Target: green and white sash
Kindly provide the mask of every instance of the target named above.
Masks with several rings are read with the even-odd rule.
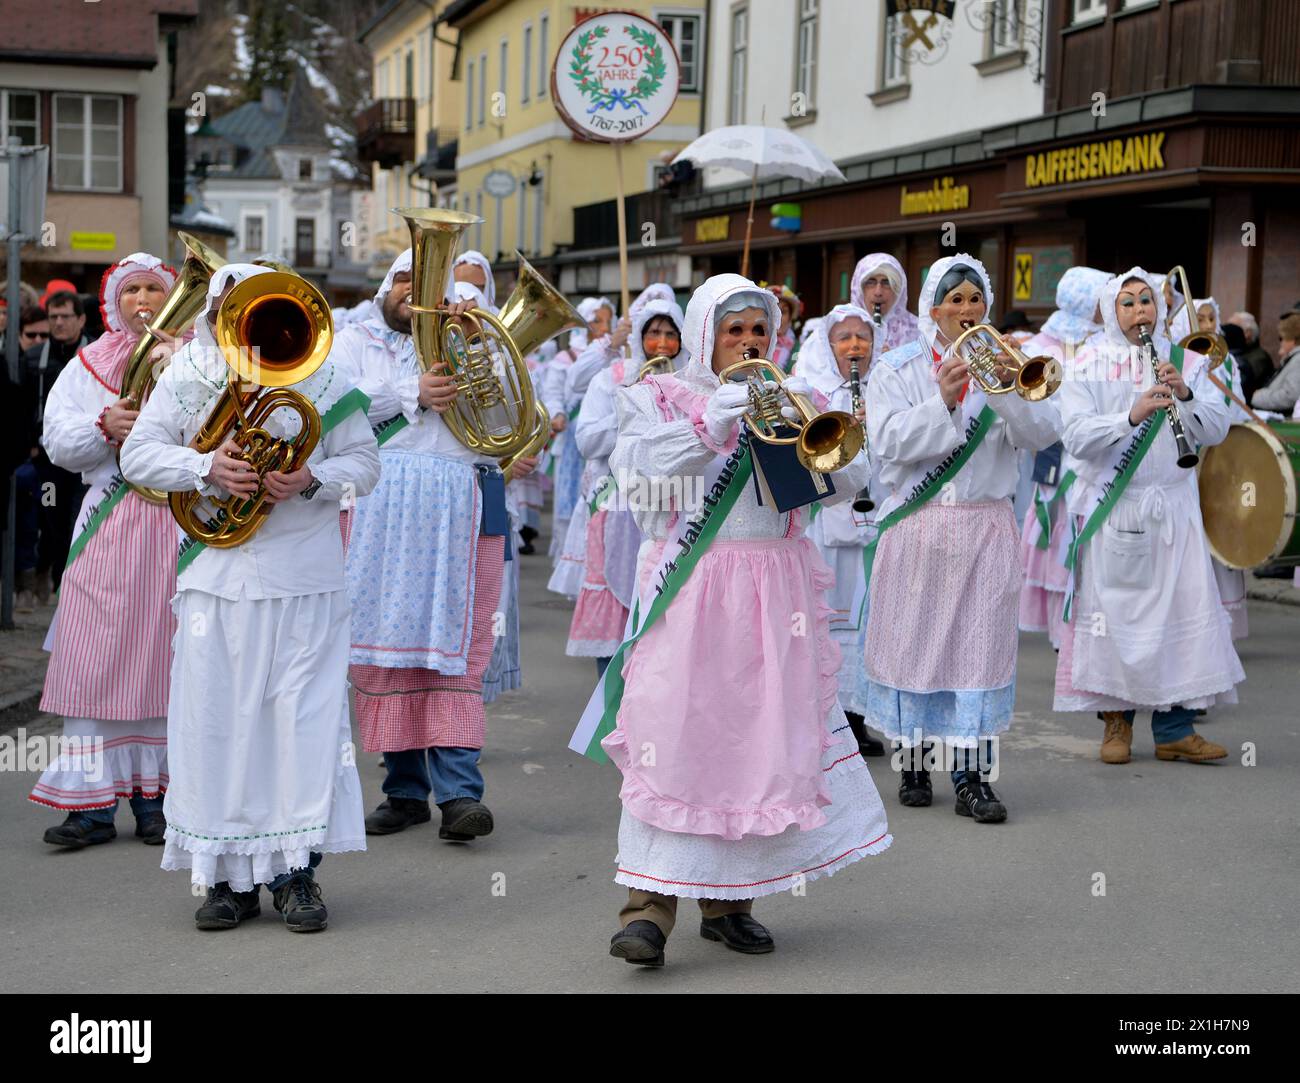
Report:
[[[1050,549],[1051,539],[1051,510],[1066,494],[1076,479],[1075,471],[1069,470],[1062,476],[1052,497],[1047,500],[1043,499],[1041,489],[1036,486],[1034,492],[1034,512],[1040,527],[1040,532],[1035,544],[1038,549],[1045,550]]]
[[[675,529],[666,542],[659,567],[650,582],[655,583],[655,596],[648,602],[642,619],[642,600],[638,599],[629,618],[624,640],[615,653],[596,687],[567,746],[597,762],[609,762],[600,742],[614,729],[624,690],[623,667],[628,651],[660,618],[677,595],[709,546],[752,475],[753,461],[743,432],[735,450],[723,463],[716,459],[704,479],[706,491],[701,509],[692,517],[680,514]]]
[[[321,418],[321,439],[355,412],[368,410],[370,398],[358,388],[353,388],[338,399]],[[178,551],[178,559],[177,572],[179,576],[208,545],[187,535],[182,541]]]
[[[1162,415],[1159,411],[1145,419],[1131,439],[1121,447],[1110,464],[1115,476],[1103,484],[1101,493],[1092,511],[1087,517],[1081,529],[1074,531],[1064,562],[1071,575],[1063,610],[1063,619],[1068,622],[1072,616],[1075,587],[1075,574],[1079,550],[1095,535],[1120,499],[1135,475],[1138,467],[1157,438],[1162,428]],[[1184,351],[1179,346],[1172,346],[1169,360],[1182,373],[1184,361]],[[1164,419],[1169,416],[1165,410]]]
[[[589,504],[589,512],[593,516],[603,507],[606,502],[617,490],[616,478],[612,475],[608,475],[600,481]]]
[[[130,487],[119,472],[114,472],[103,492],[100,501],[93,507],[85,524],[70,547],[65,569],[70,567],[85,547],[91,538],[130,491]]]

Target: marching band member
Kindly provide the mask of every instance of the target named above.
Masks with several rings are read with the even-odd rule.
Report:
[[[1232,640],[1247,638],[1249,631],[1244,570],[1228,568],[1212,556],[1212,564],[1222,604],[1230,616]],[[1194,301],[1198,323],[1200,333],[1222,335],[1219,305],[1213,297]],[[1245,398],[1234,358],[1229,352],[1217,372],[1218,379],[1239,398]],[[1224,395],[1230,424],[1243,424],[1252,420],[1246,410],[1229,395]]]
[[[907,282],[906,275],[899,261],[887,253],[871,253],[859,260],[854,270],[850,287],[850,303],[858,305],[875,318],[878,310],[883,327],[882,340],[875,345],[878,355],[916,341],[918,334],[918,319],[907,310]]]
[[[1019,626],[1022,631],[1046,632],[1054,649],[1060,647],[1063,606],[1069,578],[1064,566],[1064,553],[1069,541],[1065,496],[1074,480],[1059,443],[1040,454],[1038,461],[1055,468],[1054,481],[1035,481],[1031,497],[1031,510],[1025,516],[1021,537],[1021,554],[1025,575],[1019,602]],[[1058,283],[1056,294],[1057,309],[1048,317],[1039,333],[1020,346],[1026,356],[1052,356],[1068,369],[1086,340],[1101,329],[1098,302],[1101,290],[1110,277],[1109,273],[1078,265],[1065,271]]]
[[[799,344],[793,326],[794,322],[802,312],[802,304],[799,298],[789,286],[782,284],[767,287],[777,298],[781,316],[781,323],[773,343],[770,359],[784,372],[790,372]]]
[[[256,534],[234,548],[205,547],[188,539],[182,549],[174,609],[177,621],[168,710],[168,749],[172,777],[165,805],[167,824],[163,869],[191,869],[193,884],[208,886],[207,898],[194,917],[200,929],[226,929],[260,913],[258,886],[265,883],[291,932],[324,930],[328,917],[313,870],[323,854],[365,849],[360,784],[352,752],[345,669],[349,615],[339,523],[339,502],[370,491],[379,474],[379,459],[352,369],[331,359],[293,389],[307,398],[322,418],[322,436],[305,466],[291,473],[270,472],[261,480],[274,506]],[[195,339],[178,352],[162,375],[122,448],[122,468],[131,483],[165,490],[238,495],[256,493],[259,482],[232,438],[205,455],[189,446],[228,385],[228,365],[213,335],[220,302],[235,283],[268,270],[248,264],[227,264],[212,275],[206,309],[197,322]],[[282,410],[272,413],[264,425],[279,437],[297,433],[298,417]]]
[[[485,302],[482,307],[493,315],[497,315],[495,278],[490,261],[480,251],[468,250],[455,257],[452,266],[452,282],[448,284],[447,297],[448,302],[454,300],[454,285],[461,283],[466,283],[475,288],[482,296]]]
[[[987,395],[969,380],[968,364],[949,347],[964,329],[986,320],[994,299],[983,264],[967,254],[939,259],[931,266],[920,294],[919,339],[883,355],[872,368],[867,395],[867,434],[886,494],[877,511],[878,539],[871,576],[866,658],[868,685],[867,720],[904,748],[900,803],[927,807],[933,798],[928,769],[931,741],[954,749],[955,812],[984,824],[1004,821],[1007,810],[972,757],[985,769],[993,766],[994,737],[1009,728],[1014,700],[1017,641],[1016,616],[1021,577],[1016,524],[1010,500],[1019,482],[1018,449],[1041,450],[1059,439],[1059,414],[1051,400],[1030,404],[1015,394]]]
[[[641,535],[628,511],[598,508],[589,514],[585,553],[585,573],[573,615],[566,653],[572,657],[595,657],[599,676],[623,640]],[[681,333],[684,317],[677,302],[656,297],[643,304],[632,306],[631,359],[617,358],[593,378],[584,399],[582,412],[574,428],[574,437],[594,479],[591,498],[593,503],[610,475],[609,456],[614,447],[619,426],[615,398],[617,389],[635,384],[640,370],[650,356],[674,359],[678,370],[688,357],[682,349]]]
[[[820,508],[807,533],[836,577],[831,593],[830,629],[843,654],[838,679],[840,701],[863,757],[884,755],[884,744],[868,732],[865,725],[866,679],[864,664],[867,619],[863,556],[864,548],[875,534],[874,511],[860,513],[854,510],[851,499]],[[838,305],[827,314],[800,350],[795,372],[828,400],[827,409],[854,413],[854,389],[850,378],[854,359],[857,364],[859,385],[856,391],[860,401],[874,356],[873,324],[869,313],[855,305]],[[858,409],[857,415],[861,420],[865,411]]]
[[[582,573],[582,561],[564,560],[564,551],[571,519],[580,500],[583,462],[570,433],[566,435],[571,412],[578,409],[580,401],[570,402],[567,397],[568,372],[594,342],[598,344],[609,335],[613,317],[613,304],[605,298],[587,297],[576,306],[588,327],[574,329],[569,334],[567,349],[559,352],[547,369],[543,401],[552,418],[553,440],[551,454],[554,465],[553,521],[550,553],[554,560],[555,574],[547,588],[575,598]]]
[[[383,752],[387,773],[382,787],[386,798],[365,820],[367,834],[388,834],[431,820],[430,793],[442,813],[439,838],[462,842],[491,833],[494,818],[481,800],[485,787],[478,763],[485,736],[482,681],[494,650],[493,624],[501,594],[506,550],[512,547],[504,502],[504,482],[495,459],[467,450],[441,420],[457,396],[455,376],[421,370],[411,331],[411,253],[408,249],[392,264],[374,299],[379,315],[338,335],[334,351],[360,371],[359,386],[370,399],[368,418],[377,431],[384,472],[374,490],[352,509],[347,552],[347,583],[354,610],[349,672],[364,750]],[[479,303],[474,299],[457,301],[449,311],[463,311]]]
[[[1205,357],[1185,351],[1180,371],[1164,331],[1166,314],[1159,279],[1136,267],[1110,279],[1101,293],[1104,334],[1094,337],[1075,362],[1077,378],[1065,380],[1061,394],[1065,449],[1076,461],[1078,480],[1069,493],[1069,510],[1077,517],[1073,547],[1075,587],[1056,672],[1055,711],[1101,711],[1105,727],[1100,759],[1115,764],[1130,762],[1134,710],[1151,709],[1157,759],[1199,762],[1227,757],[1227,750],[1193,731],[1193,709],[1236,700],[1234,686],[1245,678],[1231,639],[1231,622],[1220,602],[1201,517],[1196,472],[1177,466],[1177,445],[1167,411],[1177,398],[1177,414],[1191,443],[1205,446],[1221,442],[1228,431],[1229,413],[1221,395],[1206,378]],[[1150,335],[1159,363],[1159,383],[1155,382],[1151,362],[1139,354],[1142,328]]]
[[[648,560],[642,574],[644,621],[634,644],[622,647],[608,671],[623,688],[614,729],[601,742],[623,775],[616,881],[630,890],[609,952],[630,962],[659,967],[680,896],[700,901],[702,937],[751,955],[774,950],[772,936],[751,914],[753,900],[835,872],[890,845],[883,809],[836,700],[838,649],[830,635],[824,594],[832,578],[803,533],[802,512],[784,513],[758,504],[738,426],[749,404],[745,385],[720,385],[716,372],[746,356],[765,356],[780,318],[775,297],[739,275],[720,275],[696,289],[686,313],[684,338],[692,357],[679,375],[653,376],[620,392],[620,430],[610,463],[619,477],[699,479],[699,497],[686,485],[687,501],[637,501],[637,518],[646,534],[657,541],[658,575]],[[864,458],[835,474],[836,500],[849,498],[867,478]],[[791,613],[807,614],[807,634],[792,634]],[[808,387],[792,378],[793,391]]]
[[[135,835],[151,846],[164,841],[163,795],[168,783],[166,727],[170,641],[176,625],[169,602],[175,590],[176,525],[168,506],[147,502],[123,483],[116,455],[139,415],[120,391],[134,347],[175,281],[175,271],[151,255],[135,252],[110,268],[103,277],[100,298],[106,333],[80,351],[54,382],[46,405],[42,443],[55,466],[80,472],[88,486],[61,587],[41,710],[65,716],[63,733],[69,744],[33,787],[30,801],[68,812],[64,822],[45,831],[44,842],[75,849],[115,839],[114,817],[119,797],[128,797],[136,820]]]

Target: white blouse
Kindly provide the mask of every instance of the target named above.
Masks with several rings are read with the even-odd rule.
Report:
[[[73,357],[61,371],[50,391],[45,408],[41,442],[51,462],[66,470],[80,472],[84,483],[95,489],[104,487],[117,471],[117,445],[107,442],[97,422],[104,409],[121,399],[121,395],[107,388],[87,367],[79,357]]]

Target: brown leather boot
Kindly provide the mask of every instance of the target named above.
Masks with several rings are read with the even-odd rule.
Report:
[[[1105,728],[1100,754],[1102,762],[1110,764],[1124,764],[1130,762],[1133,731],[1132,723],[1126,720],[1121,711],[1109,711],[1101,713]]]
[[[1227,749],[1204,738],[1198,734],[1194,733],[1178,741],[1155,745],[1155,752],[1158,760],[1172,761],[1180,758],[1192,762],[1204,762],[1226,758],[1228,754]]]

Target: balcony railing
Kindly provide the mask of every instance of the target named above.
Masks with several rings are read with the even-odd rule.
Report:
[[[677,196],[659,189],[628,195],[625,200],[626,225],[630,244],[636,243],[647,223],[653,224],[657,240],[680,236],[680,219]],[[616,200],[609,200],[574,208],[574,249],[617,247],[618,242]]]
[[[382,98],[356,115],[357,141],[358,155],[361,161],[378,163],[383,168],[391,168],[414,160],[416,152],[416,111],[414,98]]]

